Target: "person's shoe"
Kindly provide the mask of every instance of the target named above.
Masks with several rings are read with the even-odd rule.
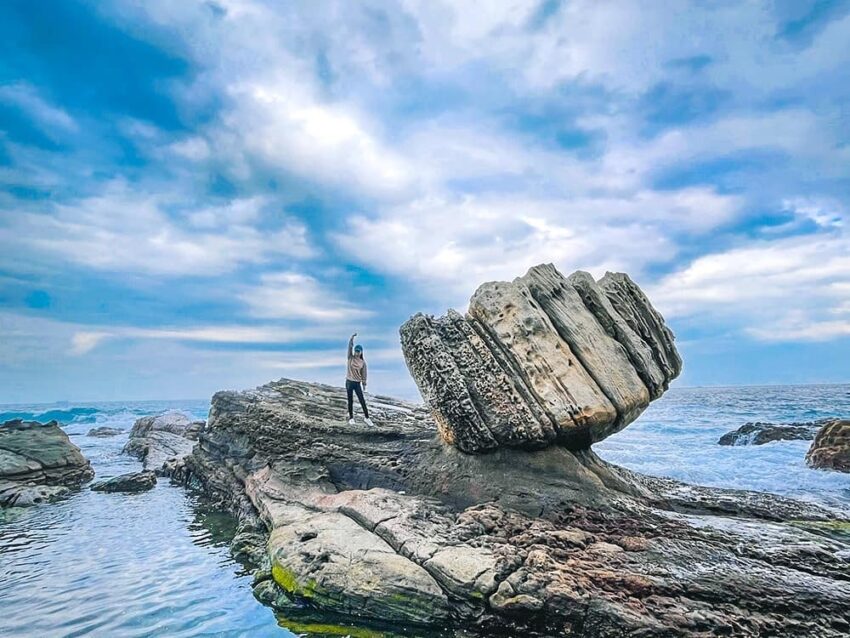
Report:
[[[373,421],[369,418],[365,418],[364,420],[365,424],[371,427],[375,427],[375,425]]]
[[[348,424],[351,425],[355,425],[356,423],[354,418],[350,418],[348,421]]]

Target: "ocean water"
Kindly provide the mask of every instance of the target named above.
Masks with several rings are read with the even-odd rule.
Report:
[[[94,493],[85,488],[60,502],[31,508],[6,510],[0,516],[0,636],[38,637],[69,636],[294,636],[272,612],[255,601],[250,590],[251,576],[229,556],[228,545],[236,524],[227,516],[208,510],[196,496],[162,479],[152,491],[136,495]],[[714,486],[760,490],[797,497],[833,507],[850,508],[850,475],[807,469],[804,460],[809,441],[782,441],[759,446],[729,447],[716,445],[718,437],[748,421],[807,421],[830,416],[850,416],[850,385],[711,388],[674,388],[650,406],[637,422],[594,447],[603,458],[641,472]],[[16,417],[41,420],[57,419],[94,466],[98,479],[140,469],[141,463],[120,453],[135,418],[177,408],[204,419],[208,410],[207,401],[189,402],[93,403],[74,405],[0,406],[0,422]],[[123,435],[96,439],[85,435],[91,428],[102,425],[121,428]],[[297,635],[318,636],[310,633],[299,627]]]
[[[810,469],[804,463],[811,441],[779,441],[757,446],[721,446],[716,443],[721,435],[751,421],[763,421],[780,423],[811,421],[832,416],[850,418],[850,384],[788,386],[684,388],[673,388],[649,406],[639,419],[620,432],[594,446],[594,450],[604,459],[642,473],[673,478],[695,484],[769,492],[845,509],[850,508],[850,474]]]

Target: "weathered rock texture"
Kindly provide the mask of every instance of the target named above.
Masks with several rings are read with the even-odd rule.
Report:
[[[467,454],[444,442],[424,408],[385,397],[369,397],[376,427],[348,426],[343,389],[283,380],[246,392],[220,392],[213,397],[209,423],[184,468],[184,475],[242,518],[240,546],[255,538],[263,564],[255,579],[255,594],[288,614],[298,605],[370,621],[392,621],[410,627],[458,626],[483,635],[569,636],[801,635],[842,636],[850,629],[850,544],[832,531],[848,527],[835,513],[789,499],[749,492],[703,488],[642,476],[605,463],[589,449],[572,451],[557,444],[537,451],[504,446],[488,454]]]
[[[835,470],[843,472],[850,472],[850,420],[842,419],[836,419],[823,426],[816,436],[806,456],[807,463],[814,468]]]
[[[17,419],[0,424],[0,506],[23,506],[43,502],[66,494],[70,488],[77,487],[93,478],[94,473],[89,462],[55,421],[41,423]]]
[[[779,424],[767,422],[748,422],[736,430],[727,433],[720,437],[717,444],[729,446],[758,445],[781,440],[813,440],[818,431],[826,424],[830,422],[830,418],[816,421],[799,423]]]
[[[157,481],[155,472],[146,469],[145,471],[121,475],[92,484],[90,489],[94,491],[135,493],[150,490],[155,486]]]
[[[169,468],[180,462],[190,453],[204,425],[204,421],[193,421],[184,413],[177,411],[169,411],[158,415],[143,417],[135,422],[123,451],[142,460],[144,469],[162,473],[164,463],[169,462]]]
[[[95,437],[107,437],[116,436],[122,433],[123,431],[122,429],[105,426],[101,426],[90,429],[86,436]]]
[[[443,439],[467,453],[489,452],[502,446],[538,449],[557,442],[573,449],[585,448],[630,424],[651,401],[661,395],[681,370],[681,360],[673,344],[674,337],[638,286],[622,273],[609,273],[597,282],[587,273],[577,272],[565,279],[552,265],[541,265],[511,282],[492,282],[482,285],[472,297],[465,317],[452,310],[439,319],[417,313],[400,330],[403,351],[408,366],[436,420]]]
[[[198,485],[242,518],[235,550],[262,563],[255,574],[255,595],[288,615],[299,606],[412,627],[461,627],[482,635],[567,636],[642,636],[729,635],[844,636],[850,629],[850,550],[839,514],[793,500],[749,492],[703,488],[639,475],[603,462],[589,446],[625,426],[665,389],[682,367],[669,330],[636,285],[624,275],[608,274],[598,282],[582,272],[565,279],[552,266],[541,266],[513,282],[486,283],[473,295],[467,317],[451,311],[439,320],[417,314],[401,330],[403,352],[431,411],[386,397],[371,397],[375,428],[348,425],[343,389],[284,380],[245,392],[220,392],[213,397],[209,422],[184,464],[171,468],[180,479]]]

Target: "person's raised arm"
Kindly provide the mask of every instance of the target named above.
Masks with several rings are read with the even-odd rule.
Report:
[[[355,331],[351,336],[348,343],[347,355],[348,359],[353,357],[353,348],[354,340],[357,335]]]

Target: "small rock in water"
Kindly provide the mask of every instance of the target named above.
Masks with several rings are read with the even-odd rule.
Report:
[[[806,461],[811,467],[819,469],[828,469],[850,473],[850,420],[842,419],[836,419],[826,424],[817,434],[806,456]]]
[[[113,492],[126,492],[133,493],[145,491],[152,489],[156,484],[156,474],[152,471],[143,471],[141,472],[131,473],[118,476],[105,480],[94,483],[91,487],[92,491]]]
[[[779,424],[767,422],[748,422],[736,430],[727,433],[720,437],[717,444],[728,446],[759,445],[780,440],[813,440],[818,431],[831,419],[824,419],[810,422]]]
[[[106,437],[115,436],[120,434],[124,431],[122,429],[104,426],[93,428],[87,433],[87,436],[94,437]]]

